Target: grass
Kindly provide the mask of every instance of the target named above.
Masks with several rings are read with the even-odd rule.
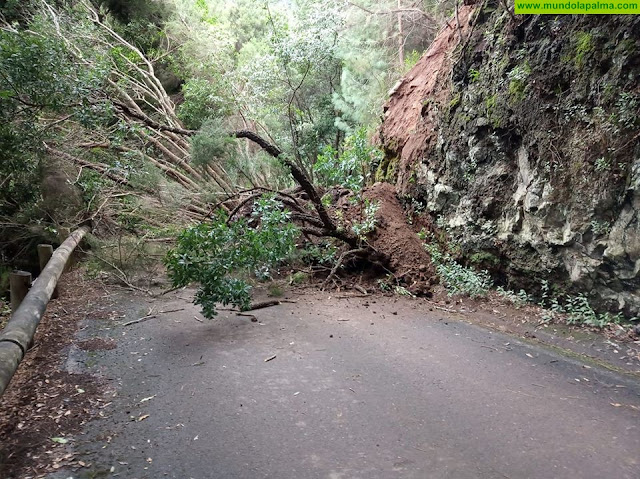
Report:
[[[271,297],[282,297],[284,293],[283,289],[279,284],[275,283],[271,283],[268,287],[268,295]]]

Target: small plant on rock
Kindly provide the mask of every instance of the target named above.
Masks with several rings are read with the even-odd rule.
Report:
[[[486,296],[493,284],[487,271],[477,271],[471,268],[465,267],[456,262],[448,253],[444,253],[434,244],[426,244],[425,247],[431,256],[432,261],[436,268],[436,271],[446,288],[449,296],[458,295],[465,295],[473,298]]]

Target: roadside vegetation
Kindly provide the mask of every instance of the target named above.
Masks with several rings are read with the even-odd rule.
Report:
[[[86,248],[95,274],[107,273],[124,284],[136,285],[136,271],[171,248],[181,229],[220,218],[219,209],[236,221],[245,213],[235,209],[241,202],[251,206],[264,193],[281,192],[295,198],[302,183],[308,188],[340,185],[356,193],[371,181],[370,169],[382,156],[368,145],[388,89],[419,57],[450,12],[451,2],[415,4],[398,17],[395,2],[360,2],[345,6],[337,1],[270,2],[189,0],[135,1],[106,0],[4,2],[0,8],[0,186],[0,246],[2,279],[11,267],[31,268],[33,244],[59,241],[79,223],[91,219],[95,228]],[[344,240],[353,251],[372,228],[375,205],[362,202],[366,214],[359,220],[329,218],[318,205],[312,207],[322,224],[306,221],[305,226],[327,230],[316,236]],[[284,205],[292,216],[308,215],[309,211],[290,211],[291,205]]]
[[[521,308],[527,306],[537,306],[541,308],[540,318],[543,323],[563,322],[569,325],[580,325],[602,329],[614,324],[621,324],[629,322],[622,314],[612,314],[608,312],[598,312],[593,308],[585,294],[573,295],[560,291],[558,287],[550,285],[548,281],[542,280],[538,295],[531,294],[522,289],[515,291],[510,290],[495,284],[487,270],[478,270],[470,266],[464,266],[454,259],[447,249],[447,244],[439,244],[432,235],[422,231],[417,235],[425,242],[424,247],[429,253],[448,296],[460,296],[472,298],[484,298],[493,293],[516,308]],[[632,324],[640,318],[631,318]]]
[[[338,287],[343,271],[372,270],[380,290],[407,296],[428,294],[437,280],[452,294],[482,299],[495,285],[490,273],[473,269],[429,232],[422,235],[426,250],[415,236],[426,210],[422,202],[412,202],[409,222],[394,223],[402,213],[394,191],[373,188],[375,181],[393,181],[399,161],[377,146],[375,135],[389,90],[419,59],[445,20],[458,13],[455,2],[414,2],[399,9],[397,1],[351,2],[310,0],[264,2],[196,0],[133,1],[105,0],[3,2],[0,14],[0,288],[6,293],[6,274],[12,267],[32,268],[35,243],[60,241],[77,225],[90,220],[94,230],[84,246],[90,274],[107,276],[129,287],[146,290],[151,285],[140,281],[164,261],[173,287],[199,284],[196,300],[207,317],[215,316],[217,304],[231,304],[243,309],[250,307],[252,284],[279,276],[284,265],[303,266],[288,273],[291,285],[320,274],[324,287]],[[600,327],[622,318],[594,312],[585,296],[543,292],[539,303],[549,309],[549,317]],[[510,92],[517,101],[531,71],[527,63],[510,74]],[[534,293],[497,288],[498,294],[515,305],[531,304]],[[595,166],[603,174],[612,167],[603,156]],[[469,70],[471,84],[483,81],[480,70]],[[595,233],[610,231],[610,223],[593,225]],[[579,41],[585,56],[591,51],[586,36]]]

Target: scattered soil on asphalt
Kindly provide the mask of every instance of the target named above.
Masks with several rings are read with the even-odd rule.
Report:
[[[64,366],[69,348],[76,340],[75,336],[81,320],[103,318],[114,313],[107,308],[104,292],[96,281],[83,279],[81,271],[74,271],[64,275],[59,287],[60,298],[50,302],[46,313],[38,328],[33,347],[26,356],[0,402],[0,476],[4,479],[26,479],[39,477],[63,467],[80,466],[65,446],[74,434],[80,431],[85,423],[97,414],[103,403],[104,384],[97,378],[87,374],[74,374],[67,372]],[[111,342],[95,338],[84,342],[84,348],[102,349],[116,347]]]
[[[77,347],[85,351],[90,351],[111,350],[117,348],[116,343],[112,339],[98,338],[93,338],[77,342]]]

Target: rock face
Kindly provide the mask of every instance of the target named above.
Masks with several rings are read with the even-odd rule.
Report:
[[[513,20],[497,2],[461,7],[456,21],[444,28],[426,54],[394,90],[387,105],[379,139],[386,155],[375,176],[395,183],[398,194],[411,207],[427,211],[468,263],[490,271],[501,284],[536,292],[545,279],[566,293],[585,293],[594,305],[613,312],[621,311],[630,316],[640,314],[640,17],[634,16],[521,16]]]

